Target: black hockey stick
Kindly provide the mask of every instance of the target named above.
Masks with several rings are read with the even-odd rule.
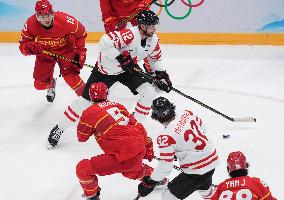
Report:
[[[57,54],[49,52],[49,51],[44,50],[43,53],[57,58],[69,61],[75,64],[80,64],[76,61],[71,59]],[[88,64],[86,64],[82,65],[84,66],[88,66],[87,67],[93,68],[96,67]]]
[[[135,13],[133,14],[127,18],[119,22],[117,25],[118,28],[124,24],[128,22],[139,14],[140,13]],[[153,1],[149,3],[146,7],[150,7],[156,0],[153,0]]]
[[[134,200],[136,200],[140,199],[141,195],[139,193]]]
[[[228,116],[213,108],[192,97],[188,95],[185,94],[179,90],[173,87],[172,86],[172,91],[173,91],[194,102],[200,105],[205,108],[210,110],[217,114],[218,114],[227,119],[233,122],[256,122],[256,119],[254,117],[250,117],[234,118]],[[160,83],[162,82],[154,78],[150,75],[142,71],[137,70],[137,71],[145,76],[155,84],[155,83],[159,83],[156,85],[163,84],[165,83]]]
[[[194,98],[190,96],[185,94],[179,90],[173,87],[172,86],[172,91],[173,91],[198,104],[205,108],[210,110],[233,122],[256,122],[256,118],[252,117],[232,118],[209,106]],[[44,50],[43,53],[51,56],[69,61],[73,63],[78,64],[78,62],[74,60],[70,59],[60,55],[53,53]],[[161,81],[157,80],[150,75],[140,70],[142,69],[138,68],[135,68],[135,71],[142,74],[148,78],[150,82],[157,83],[161,83],[159,82]],[[95,66],[89,65],[90,64],[85,64],[83,65],[92,68],[96,67]]]
[[[252,117],[233,118],[226,115],[211,107],[190,96],[185,94],[179,90],[173,87],[172,90],[177,93],[181,95],[202,106],[214,112],[231,121],[236,122],[256,122],[256,118]]]

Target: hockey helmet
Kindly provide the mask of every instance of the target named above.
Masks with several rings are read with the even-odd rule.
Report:
[[[142,25],[142,24],[147,26],[151,25],[155,25],[159,24],[159,18],[153,11],[149,10],[144,10],[139,13],[138,12],[137,19],[136,17],[137,23],[138,25]]]
[[[174,118],[176,114],[175,111],[175,105],[168,100],[167,98],[163,97],[157,97],[153,102],[151,107],[152,109],[152,116],[151,114],[152,119],[159,121],[161,123],[163,123],[168,121]]]
[[[232,171],[247,169],[249,165],[248,164],[246,160],[246,158],[244,154],[242,152],[238,151],[236,152],[232,152],[228,155],[227,162],[227,167],[229,172],[234,172]]]
[[[36,13],[43,15],[44,14],[50,14],[54,11],[52,11],[52,7],[51,3],[47,0],[39,0],[36,2],[35,9]]]
[[[96,82],[98,83],[93,83],[90,87],[89,89],[89,93],[91,101],[95,102],[96,101],[106,100],[107,98],[108,93],[108,89],[106,85],[105,84],[101,82]]]

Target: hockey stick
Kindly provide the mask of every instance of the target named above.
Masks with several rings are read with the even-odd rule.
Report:
[[[138,15],[140,13],[139,12],[132,14],[132,15],[125,19],[119,22],[117,25],[118,28],[124,24],[128,22]],[[147,8],[151,6],[151,4],[152,4],[157,0],[154,0],[151,2],[146,6]]]
[[[141,195],[139,193],[134,200],[136,200],[140,199]]]
[[[190,100],[200,105],[205,108],[210,110],[233,122],[256,122],[256,118],[252,117],[232,118],[209,106],[194,98],[190,96],[185,94],[179,90],[173,87],[172,86],[172,91],[173,91]],[[73,63],[78,64],[78,62],[74,60],[70,59],[60,55],[44,50],[43,53],[51,56],[69,61]],[[138,70],[136,67],[135,71],[142,74],[147,77],[150,81],[154,83],[154,84],[160,82],[160,81],[153,78],[153,77],[146,73],[142,71],[141,71],[140,67]],[[95,66],[89,65],[90,64],[85,64],[83,65],[92,68],[96,67]]]
[[[179,171],[183,172],[183,170],[179,167],[175,165],[173,165],[173,168]],[[154,159],[160,161],[161,159],[155,156],[154,155]]]
[[[175,88],[172,88],[173,91],[185,97],[186,98],[187,98],[196,103],[212,111],[231,121],[236,122],[256,122],[256,119],[254,117],[250,117],[234,118],[230,117],[209,106],[190,96],[185,94],[179,90]]]
[[[192,97],[188,95],[185,94],[179,90],[173,87],[172,86],[172,91],[173,91],[188,99],[189,99],[194,102],[200,105],[205,108],[210,110],[217,114],[218,114],[227,119],[233,122],[256,122],[256,119],[254,117],[250,117],[234,118],[228,116],[213,108]],[[145,76],[155,84],[156,83],[161,83],[161,81],[157,80],[148,74],[140,70],[139,73],[143,74]]]
[[[43,53],[57,58],[69,61],[75,64],[80,64],[76,61],[71,59],[57,54],[49,52],[49,51],[44,50]],[[88,64],[86,64],[82,65],[84,66],[88,66],[87,67],[93,68],[96,67]]]

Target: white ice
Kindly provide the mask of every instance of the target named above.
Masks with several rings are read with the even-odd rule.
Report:
[[[174,87],[231,117],[241,117],[252,116],[257,119],[257,123],[234,123],[173,92],[167,95],[180,109],[187,107],[191,109],[206,122],[208,135],[217,147],[221,163],[216,169],[213,180],[216,184],[227,178],[226,167],[226,158],[229,152],[239,150],[245,153],[250,164],[249,175],[260,177],[269,185],[273,194],[279,199],[284,198],[284,134],[283,129],[284,117],[284,47],[268,46],[185,46],[163,45],[164,55],[164,65],[171,77]],[[76,126],[69,127],[61,138],[59,147],[53,150],[47,150],[45,145],[49,132],[56,123],[64,110],[76,97],[61,78],[58,79],[56,100],[52,104],[47,102],[45,97],[46,91],[36,91],[33,86],[33,80],[32,76],[35,56],[25,57],[19,53],[17,44],[0,44],[0,51],[1,64],[0,71],[0,164],[0,200],[80,200],[82,192],[75,173],[75,167],[78,161],[84,158],[88,158],[102,152],[98,147],[94,139],[82,144],[76,141]],[[130,200],[136,198],[138,181],[129,180],[117,174],[112,176],[99,177],[99,184],[102,189],[101,200]],[[110,99],[121,102],[129,108],[133,109],[136,99],[124,85],[117,84],[112,87]],[[154,139],[163,127],[149,118],[144,122],[148,132]],[[94,65],[96,60],[97,52],[97,46],[89,43],[86,63]],[[156,190],[151,194],[143,199],[159,200],[162,190]],[[83,78],[87,81],[91,68],[85,67],[82,72]],[[195,193],[186,199],[200,200],[199,194]],[[223,139],[222,134],[230,134],[230,139]],[[173,169],[170,179],[179,173]],[[54,74],[58,76],[58,66]],[[150,164],[155,167],[155,161]]]

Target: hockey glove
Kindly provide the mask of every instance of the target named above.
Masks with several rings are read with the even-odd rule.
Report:
[[[155,187],[159,182],[157,181],[152,180],[150,177],[151,176],[145,176],[142,180],[142,181],[138,186],[138,193],[142,196],[140,197],[144,197],[148,195],[153,191]]]
[[[154,81],[154,83],[159,89],[164,91],[168,93],[172,90],[172,84],[170,79],[169,76],[166,71],[155,71],[155,75],[154,73],[153,78],[159,81]]]
[[[107,33],[112,32],[116,30],[116,26],[118,23],[117,19],[115,18],[117,17],[111,16],[109,17],[104,20],[104,24],[105,32]]]
[[[42,44],[41,44],[37,42],[29,42],[25,44],[24,45],[24,55],[37,55],[42,53],[44,49],[43,48]]]
[[[80,48],[75,55],[73,59],[73,63],[76,67],[75,68],[76,72],[78,72],[78,74],[84,65],[86,58],[86,48]]]
[[[141,1],[138,5],[137,9],[137,13],[138,13],[144,10],[148,10],[150,8],[152,0],[143,0],[145,1]]]
[[[121,67],[123,71],[132,73],[133,72],[137,71],[138,69],[140,72],[141,68],[140,70],[137,68],[137,64],[135,64],[133,59],[129,53],[123,53],[116,57],[117,61],[119,62]]]
[[[150,162],[152,161],[154,157],[153,144],[152,140],[149,136],[147,139],[146,150],[146,152],[144,158],[145,159],[146,159]]]

